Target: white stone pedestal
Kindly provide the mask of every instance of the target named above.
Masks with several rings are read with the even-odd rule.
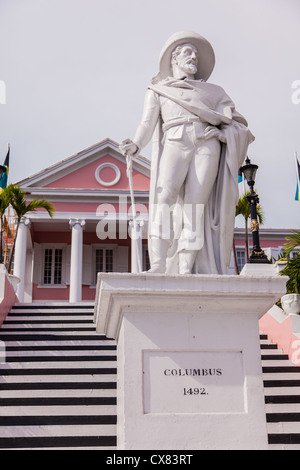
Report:
[[[258,320],[281,296],[285,289],[286,279],[278,276],[249,276],[188,275],[132,274],[100,274],[97,287],[95,313],[96,331],[118,340],[118,449],[134,450],[221,449],[267,449],[267,439]]]

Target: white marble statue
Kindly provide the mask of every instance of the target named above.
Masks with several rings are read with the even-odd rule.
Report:
[[[142,120],[133,139],[125,139],[119,147],[124,154],[135,156],[145,147],[152,138],[152,150],[149,219],[149,253],[151,265],[151,272],[188,274],[193,273],[213,273],[226,274],[229,265],[232,246],[236,204],[238,197],[238,170],[246,157],[248,146],[254,139],[247,126],[247,122],[235,109],[234,104],[221,87],[207,82],[214,66],[215,59],[212,47],[208,41],[196,33],[187,31],[182,31],[171,36],[161,52],[158,75],[153,79],[147,90]],[[166,213],[166,208],[170,208],[171,217]]]

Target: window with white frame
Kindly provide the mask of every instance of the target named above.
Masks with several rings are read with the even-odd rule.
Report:
[[[43,249],[42,279],[42,285],[47,286],[60,286],[65,284],[65,249],[60,246],[56,246],[44,246]]]
[[[116,271],[116,267],[115,269],[117,259],[116,248],[111,246],[107,247],[99,247],[95,246],[94,249],[94,253],[93,260],[94,258],[93,269],[94,270],[93,277],[93,283],[96,284],[97,276],[98,273],[101,272],[107,273]]]

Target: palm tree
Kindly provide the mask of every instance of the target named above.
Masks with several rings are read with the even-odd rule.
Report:
[[[54,212],[54,208],[53,204],[45,199],[40,199],[42,200],[35,199],[27,203],[26,194],[19,186],[15,185],[11,185],[11,196],[10,203],[15,211],[17,219],[17,222],[15,234],[8,268],[8,272],[10,272],[15,249],[16,240],[21,219],[28,213],[36,210],[40,208],[45,209],[48,213],[50,217],[53,217]]]
[[[0,231],[1,229],[0,240],[0,263],[3,263],[3,236],[4,222],[4,218],[5,212],[8,207],[9,206],[12,195],[12,190],[11,185],[9,185],[1,191],[0,196],[0,222],[1,226]]]
[[[249,252],[248,229],[248,219],[250,218],[251,212],[249,203],[247,197],[250,193],[251,192],[247,191],[241,196],[239,198],[236,208],[236,216],[241,215],[244,217],[245,223],[245,245],[246,259],[246,263],[250,262],[249,261]],[[259,223],[262,224],[264,223],[264,214],[261,206],[257,204],[257,215]],[[234,249],[234,256],[235,254],[235,247]]]
[[[286,284],[286,291],[289,295],[289,293],[293,293],[300,294],[300,255],[298,254],[297,256],[293,258],[289,258],[285,267],[285,268],[280,271],[279,274],[283,276],[288,276],[288,280]]]
[[[298,253],[292,258],[287,258],[287,263],[284,269],[280,271],[280,275],[287,276],[289,278],[286,284],[287,293],[293,293],[300,294],[300,254]],[[296,247],[300,246],[300,231],[294,230],[290,236],[286,237],[287,243],[284,244],[284,252],[287,257]]]
[[[298,246],[300,246],[300,231],[294,230],[291,236],[286,237],[287,243],[284,244],[285,249],[284,250],[285,254],[288,256],[291,252],[294,249]]]

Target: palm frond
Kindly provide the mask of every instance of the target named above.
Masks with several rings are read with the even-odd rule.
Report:
[[[22,190],[19,186],[15,185],[10,185],[10,203],[14,210],[17,216],[17,226],[14,238],[12,250],[10,255],[10,259],[8,268],[8,272],[12,271],[11,270],[12,262],[14,256],[16,240],[21,219],[26,214],[34,211],[41,208],[46,210],[51,218],[53,215],[55,210],[53,204],[45,199],[37,200],[37,199],[27,202],[26,196],[27,196],[26,192]]]
[[[260,224],[263,225],[265,220],[265,217],[264,212],[261,206],[258,204],[256,207],[257,213],[257,217]]]
[[[251,215],[251,211],[249,203],[247,198],[251,192],[247,191],[241,196],[239,198],[236,208],[236,216],[241,215],[243,216],[245,220],[249,219]],[[260,204],[256,206],[258,222],[261,224],[265,223],[264,222],[265,217],[264,216],[264,212]]]
[[[12,194],[12,185],[9,185],[1,191],[0,196],[0,217],[3,217],[5,212],[9,205],[11,200]]]
[[[250,216],[250,207],[247,199],[247,195],[250,194],[246,192],[243,196],[240,196],[236,207],[236,216],[241,215],[247,220]]]
[[[288,276],[289,278],[286,284],[287,293],[300,293],[300,255],[298,255],[294,258],[290,258],[287,262],[287,263],[286,267],[279,272],[279,274],[284,276]]]
[[[42,200],[34,200],[29,202],[26,206],[26,208],[24,214],[26,213],[35,211],[37,209],[41,208],[45,209],[48,213],[50,217],[53,217],[54,213],[54,208],[53,204],[45,199],[40,199]]]
[[[284,250],[287,255],[289,255],[292,251],[294,249],[298,246],[300,246],[300,231],[294,230],[290,236],[286,237],[287,243],[284,244]]]
[[[18,220],[21,220],[22,217],[29,212],[33,212],[37,209],[42,208],[46,210],[52,218],[54,213],[54,208],[53,204],[45,199],[39,200],[35,199],[27,203],[26,197],[26,193],[19,187],[13,184],[12,191],[12,196],[10,202],[15,211],[17,215]]]

